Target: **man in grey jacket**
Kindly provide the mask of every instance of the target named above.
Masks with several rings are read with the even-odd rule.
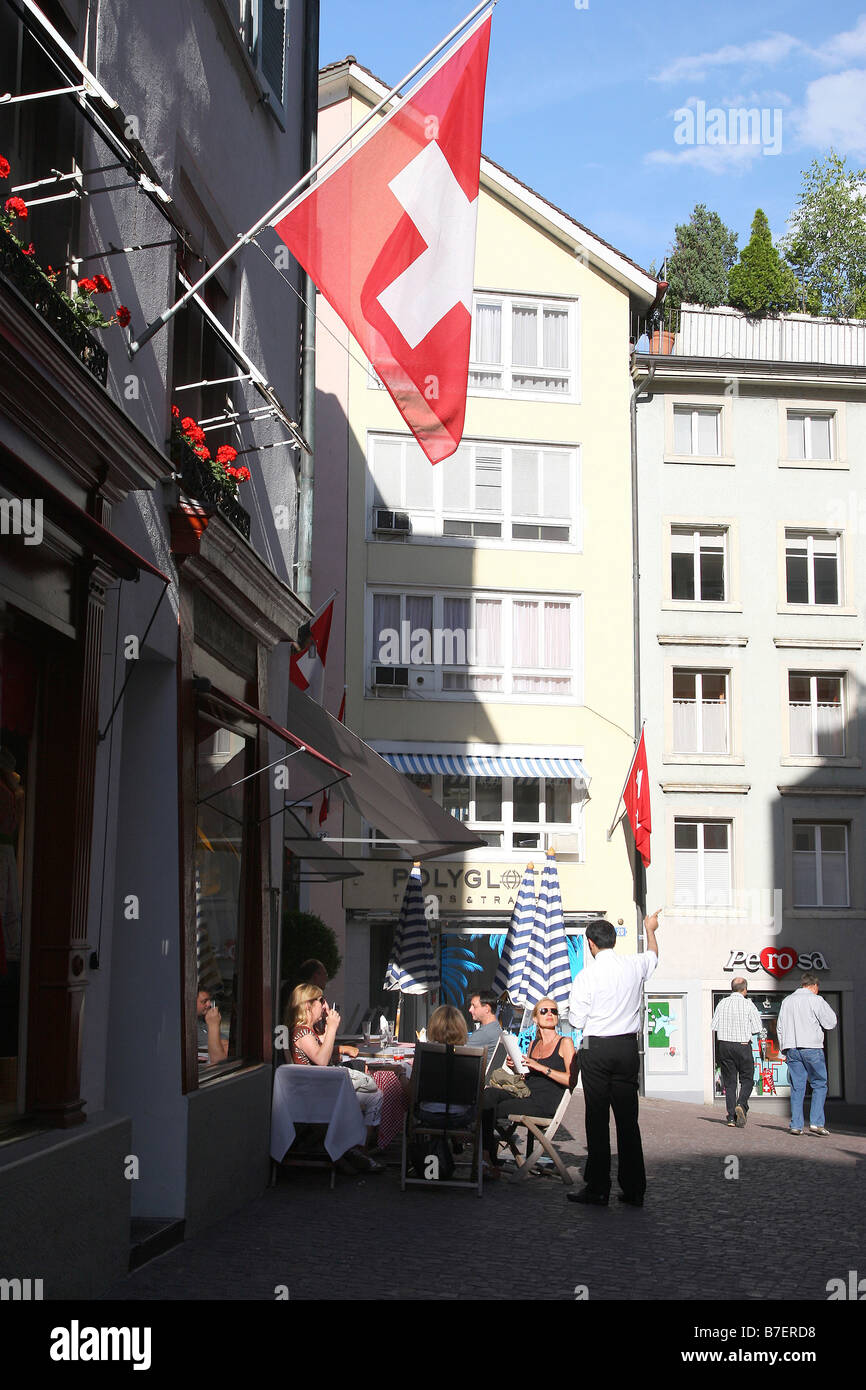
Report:
[[[828,1087],[826,1063],[824,1053],[824,1031],[836,1027],[837,1021],[835,1013],[819,995],[819,981],[817,975],[806,973],[801,976],[801,988],[784,998],[778,1017],[777,1030],[779,1048],[787,1063],[790,1082],[791,1117],[790,1133],[801,1136],[805,1127],[803,1107],[807,1078],[812,1088],[809,1133],[826,1136],[829,1132],[824,1125],[824,1104]]]

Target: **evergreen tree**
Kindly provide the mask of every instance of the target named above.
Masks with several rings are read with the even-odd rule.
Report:
[[[804,173],[800,197],[791,219],[792,231],[783,243],[787,261],[793,270],[800,285],[800,301],[806,312],[837,317],[866,317],[866,169],[852,169],[832,149],[823,161],[816,159]]]
[[[685,302],[711,307],[727,303],[729,272],[737,257],[737,235],[725,226],[718,214],[709,210],[704,204],[697,204],[688,223],[676,226],[676,243],[667,268],[668,291],[666,303],[676,307]]]
[[[741,253],[739,262],[731,268],[729,279],[729,304],[751,317],[761,317],[783,313],[796,308],[798,300],[798,285],[793,271],[785,265],[779,252],[773,244],[768,218],[759,208],[754,216],[750,241]]]

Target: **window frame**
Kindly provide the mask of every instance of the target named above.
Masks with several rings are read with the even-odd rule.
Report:
[[[462,440],[461,446],[471,451],[471,492],[473,503],[478,485],[477,474],[479,455],[501,451],[501,508],[498,512],[473,506],[466,508],[445,506],[445,469],[450,459],[431,471],[431,506],[411,506],[405,501],[407,472],[411,462],[408,451],[414,443],[412,436],[394,432],[370,430],[367,437],[366,500],[366,540],[383,544],[394,544],[376,533],[374,522],[377,510],[401,511],[409,514],[411,530],[400,543],[516,549],[549,550],[556,552],[580,553],[583,545],[581,479],[581,450],[580,445],[474,437]],[[568,515],[564,517],[546,516],[532,517],[514,511],[514,454],[521,451],[559,455],[567,462],[569,477]],[[400,503],[377,503],[376,498],[376,444],[380,442],[400,444]],[[500,523],[500,536],[471,535],[465,536],[444,533],[445,523],[453,522]],[[568,527],[568,539],[536,539],[512,535],[515,526],[536,524],[540,527]]]
[[[472,324],[468,386],[468,395],[498,399],[505,397],[524,400],[562,401],[579,404],[580,336],[580,298],[575,296],[519,294],[505,291],[476,289],[473,295]],[[568,313],[567,339],[570,365],[566,368],[523,367],[513,361],[513,313],[514,309],[536,309],[538,317],[537,344],[543,356],[543,310]],[[471,355],[476,341],[476,309],[481,306],[498,307],[501,313],[500,328],[501,361],[497,363],[484,362]],[[562,376],[567,380],[567,388],[562,391],[516,387],[512,383],[515,376],[532,374]],[[503,384],[499,387],[477,385],[472,379],[473,372],[483,373],[501,369]]]
[[[847,470],[849,466],[847,455],[847,435],[846,402],[839,400],[829,400],[780,398],[778,403],[779,419],[779,448],[778,467],[783,468],[830,470]],[[788,457],[788,420],[790,415],[800,415],[808,417],[831,416],[830,443],[831,455],[829,459],[806,458],[802,459],[792,459]]]
[[[286,91],[288,72],[288,54],[290,39],[290,0],[274,0],[274,8],[284,16],[282,90],[278,93],[272,85],[263,68],[261,37],[263,29],[263,8],[270,0],[246,0],[247,5],[245,27],[247,36],[246,49],[263,94],[266,98],[265,104],[283,130],[287,129]]]
[[[702,517],[669,515],[662,518],[662,594],[661,607],[666,610],[708,613],[742,611],[739,592],[739,533],[737,519],[729,517]],[[673,543],[675,532],[691,532],[694,538],[696,567],[699,559],[701,537],[712,537],[722,533],[724,545],[723,563],[726,598],[722,601],[698,598],[692,599],[674,599],[673,594],[672,559],[674,552]]]
[[[816,615],[850,617],[857,616],[858,610],[851,597],[855,594],[854,584],[852,543],[849,531],[843,526],[812,526],[807,523],[780,520],[778,524],[778,612],[796,614],[802,616]],[[799,603],[789,603],[787,595],[787,556],[789,539],[798,535],[810,539],[835,537],[837,544],[837,581],[839,600],[837,604]],[[814,586],[814,574],[810,580]]]
[[[816,765],[851,765],[852,759],[849,744],[849,729],[852,723],[848,700],[851,683],[848,679],[848,672],[837,669],[817,669],[813,667],[794,666],[786,669],[785,676],[786,711],[786,758],[795,764]],[[817,725],[817,682],[822,679],[838,679],[840,683],[840,706],[842,741],[842,751],[837,754],[820,753],[816,751],[819,732]],[[792,676],[808,678],[810,682],[810,731],[813,751],[806,753],[795,753],[792,748],[790,681]]]
[[[720,816],[702,812],[694,813],[685,812],[674,814],[672,818],[672,833],[673,853],[672,857],[673,901],[675,907],[681,914],[698,913],[702,915],[717,912],[731,913],[735,908],[736,888],[734,870],[734,820],[732,816]],[[728,833],[727,855],[728,867],[728,902],[713,904],[706,901],[706,890],[704,856],[718,851],[707,850],[703,843],[705,826],[726,825]],[[690,904],[677,900],[685,889],[677,887],[677,862],[676,831],[679,824],[688,825],[694,824],[702,829],[698,837],[699,842],[695,852],[698,857],[698,884],[704,888],[701,900]]]
[[[693,666],[671,665],[671,706],[672,722],[670,746],[673,757],[698,760],[702,762],[713,761],[729,761],[732,753],[733,727],[731,702],[732,672],[731,667]],[[725,739],[726,747],[722,750],[709,750],[699,747],[692,749],[677,748],[675,725],[673,717],[676,700],[673,691],[673,684],[678,674],[695,676],[695,723],[697,744],[703,743],[703,705],[717,703],[703,700],[702,696],[704,676],[722,676],[724,680],[725,700]]]
[[[381,698],[375,688],[375,667],[382,666],[409,670],[408,690],[426,699],[502,703],[583,704],[583,659],[584,647],[582,594],[544,594],[482,589],[435,589],[431,586],[415,589],[404,586],[369,583],[366,590],[364,647],[366,675],[365,700]],[[401,623],[407,620],[405,616],[408,598],[433,598],[433,629],[448,630],[444,621],[444,604],[446,599],[468,600],[470,605],[470,625],[475,628],[475,607],[479,601],[500,602],[501,665],[464,662],[396,663],[373,659],[374,601],[377,596],[399,596],[401,600]],[[515,678],[550,677],[551,672],[541,665],[516,668],[513,663],[513,606],[518,602],[569,606],[570,666],[555,670],[569,680],[570,689],[554,692],[519,691],[514,689]],[[453,672],[482,678],[494,676],[502,680],[499,690],[463,689],[444,686],[443,676]],[[540,631],[539,642],[544,642]]]
[[[844,912],[852,907],[851,861],[850,850],[851,822],[842,820],[805,820],[796,818],[791,821],[790,848],[791,878],[791,906],[796,910],[804,911],[817,910],[832,912]],[[845,902],[833,904],[823,902],[824,890],[822,832],[826,827],[843,829],[845,833]],[[813,852],[794,850],[794,835],[798,828],[809,828],[815,832],[815,881],[817,902],[797,902],[795,896],[796,875],[794,871],[794,855]]]
[[[692,464],[702,466],[734,466],[735,461],[732,455],[732,403],[730,395],[678,395],[669,393],[664,396],[665,408],[665,419],[664,462],[672,464]],[[714,410],[718,415],[718,454],[710,454],[682,453],[677,450],[676,442],[675,418],[677,413],[688,409],[694,417],[695,412]]]

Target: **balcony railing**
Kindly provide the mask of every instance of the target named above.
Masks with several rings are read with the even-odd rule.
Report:
[[[810,364],[866,368],[866,320],[834,320],[799,314],[753,319],[725,305],[713,308],[685,305],[676,307],[663,305],[661,310],[653,319],[633,318],[631,336],[638,354]]]
[[[177,470],[180,487],[194,500],[215,506],[219,512],[239,530],[246,540],[250,539],[251,517],[238,500],[234,489],[229,483],[221,484],[207,462],[201,459],[183,439],[175,437],[172,441],[171,454]]]
[[[71,350],[92,375],[105,387],[107,379],[108,355],[104,347],[96,340],[59,293],[47,280],[30,258],[24,255],[13,239],[0,226],[0,275],[15,287]]]

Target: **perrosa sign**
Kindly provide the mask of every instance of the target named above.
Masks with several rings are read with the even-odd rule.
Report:
[[[723,969],[732,972],[736,969],[743,969],[749,972],[755,972],[762,969],[776,978],[782,978],[795,968],[804,971],[829,970],[829,965],[821,952],[798,952],[795,948],[777,947],[766,947],[759,953],[746,953],[742,951],[732,951]]]

